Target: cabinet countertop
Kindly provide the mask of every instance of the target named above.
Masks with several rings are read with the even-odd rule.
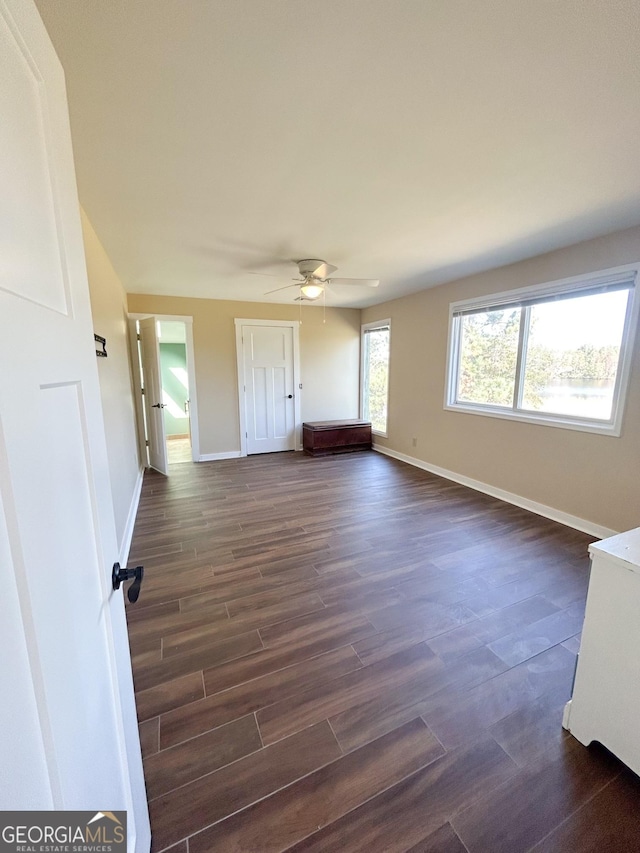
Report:
[[[589,552],[593,557],[600,554],[608,556],[609,561],[629,570],[640,574],[640,528],[637,528],[624,532],[595,543],[589,546]]]

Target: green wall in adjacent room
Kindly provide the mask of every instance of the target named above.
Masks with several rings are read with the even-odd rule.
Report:
[[[186,379],[187,372],[186,353],[186,345],[181,343],[159,343],[163,392],[171,399],[175,406],[167,406],[164,410],[165,427],[167,436],[186,434],[189,432],[189,422],[185,410],[185,403],[188,398],[188,390],[176,375],[172,369],[180,369],[180,375]],[[185,415],[179,418],[176,409]]]

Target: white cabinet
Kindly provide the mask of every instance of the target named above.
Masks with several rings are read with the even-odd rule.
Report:
[[[583,745],[597,740],[630,767],[636,774],[640,774],[640,527],[594,544],[589,547],[592,564],[581,645],[572,698],[565,708],[563,724]]]

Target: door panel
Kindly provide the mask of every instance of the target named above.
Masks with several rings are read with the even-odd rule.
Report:
[[[243,365],[244,376],[247,432],[247,454],[291,450],[295,449],[295,428],[293,350],[293,332],[292,327],[247,325],[242,327]]]
[[[274,414],[273,427],[275,437],[280,438],[287,437],[288,433],[288,427],[287,416],[292,408],[292,403],[287,403],[287,378],[285,368],[276,366],[272,370],[271,376],[273,385],[273,397],[274,401],[282,400],[286,402],[282,405],[274,405]]]
[[[101,755],[101,732],[95,728],[95,718],[89,714],[79,714],[69,720],[69,696],[83,696],[87,683],[93,681],[91,701],[97,708],[111,709],[112,704],[110,680],[93,679],[92,672],[96,660],[107,660],[106,630],[95,636],[93,608],[81,606],[85,602],[99,602],[102,597],[100,582],[101,566],[94,523],[99,517],[99,509],[94,502],[90,482],[91,463],[86,438],[91,428],[82,399],[82,383],[72,382],[39,388],[39,422],[47,425],[40,435],[43,466],[40,472],[36,495],[29,488],[16,490],[16,509],[26,563],[30,567],[29,582],[32,613],[37,624],[44,689],[46,693],[49,719],[56,748],[62,795],[66,802],[82,797],[99,798],[101,781],[96,778],[94,768],[105,763]],[[52,619],[52,604],[62,597],[76,603],[73,619]],[[46,537],[28,535],[37,518],[50,518]],[[60,504],[60,484],[66,481],[71,486],[65,500],[73,502],[73,513]],[[116,783],[119,773],[116,755],[109,757],[111,780]],[[65,668],[63,664],[69,648],[75,649],[73,667]],[[50,570],[52,553],[55,565],[74,567],[73,571],[55,572]]]
[[[0,765],[11,772],[10,788],[0,787],[0,809],[8,809],[17,805],[22,809],[53,809],[53,797],[33,674],[39,671],[37,665],[33,667],[30,658],[34,651],[29,645],[25,635],[27,628],[22,616],[17,580],[24,581],[23,562],[19,550],[13,555],[7,525],[16,521],[12,517],[13,502],[10,495],[6,508],[2,496],[8,491],[9,477],[6,448],[0,430],[0,485],[0,528],[0,581],[2,588],[0,599],[0,634],[3,643],[2,660],[2,676],[4,683],[11,685],[11,699],[0,702]]]
[[[55,173],[55,166],[52,162],[54,147],[47,111],[47,88],[40,86],[39,71],[18,31],[18,25],[6,6],[0,17],[0,113],[3,117],[2,140],[3,159],[12,166],[16,174],[28,175],[29,179],[21,185],[11,180],[3,189],[4,205],[13,214],[3,218],[1,242],[4,250],[9,250],[22,260],[2,282],[2,287],[22,297],[66,314],[68,306],[64,277],[64,250],[60,243],[56,223],[58,200],[52,192],[52,177]],[[37,245],[33,245],[31,238],[34,229],[41,236]]]
[[[111,591],[111,566],[118,556],[89,298],[62,71],[34,5],[24,0],[0,0],[0,151],[0,222],[0,255],[5,261],[0,287],[0,493],[0,641],[4,690],[0,718],[0,809],[127,809],[130,850],[148,851],[150,836],[122,593]]]
[[[251,372],[253,397],[251,409],[253,413],[253,435],[255,440],[263,440],[268,439],[268,419],[267,408],[268,404],[267,389],[267,372],[265,367],[252,367]]]
[[[161,371],[157,330],[157,321],[155,317],[140,320],[140,329],[145,393],[144,398],[149,446],[149,462],[151,467],[168,476],[168,460],[166,442],[166,431],[163,414],[164,404],[162,394]]]

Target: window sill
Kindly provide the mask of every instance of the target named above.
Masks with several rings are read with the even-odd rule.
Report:
[[[475,406],[471,404],[445,404],[444,409],[450,411],[508,420],[591,433],[616,437],[621,436],[621,423],[597,422],[567,417],[534,413],[528,413],[504,409]]]

